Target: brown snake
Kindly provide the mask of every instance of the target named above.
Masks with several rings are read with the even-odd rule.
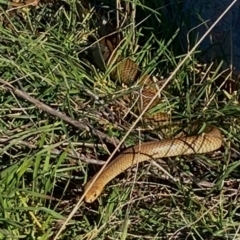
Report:
[[[127,149],[119,155],[105,167],[97,179],[95,174],[90,181],[88,181],[84,188],[85,192],[90,185],[94,180],[94,183],[86,193],[85,197],[85,201],[89,203],[93,202],[101,193],[106,184],[118,175],[135,164],[145,161],[149,161],[153,159],[183,155],[187,155],[197,153],[207,153],[216,150],[222,146],[222,140],[221,131],[217,128],[213,126],[208,126],[205,132],[201,134],[193,136],[187,136],[168,140],[146,142]],[[111,78],[126,83],[138,80],[141,76],[140,71],[136,63],[129,58],[125,59],[117,56],[116,68],[112,70],[110,74]],[[156,94],[157,90],[153,85],[153,81],[151,76],[146,75],[140,78],[143,86],[141,94],[141,108],[143,109],[149,102],[152,96]],[[104,63],[107,63],[111,54],[111,45],[107,39],[103,39],[100,45],[101,50],[97,49],[94,53],[95,64],[100,68],[104,70]],[[158,121],[160,120],[168,120],[168,114],[161,113],[154,115],[154,120]],[[149,117],[146,113],[145,118]],[[98,55],[102,53],[102,57]],[[99,61],[101,58],[103,62]],[[109,51],[104,52],[106,49]],[[152,103],[156,105],[156,102]]]

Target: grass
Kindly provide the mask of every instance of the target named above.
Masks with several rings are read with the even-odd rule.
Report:
[[[93,133],[95,129],[119,140],[123,138],[135,119],[130,113],[125,119],[126,110],[131,110],[133,99],[129,103],[126,99],[128,92],[134,92],[129,86],[125,86],[111,80],[107,73],[102,72],[88,61],[83,51],[87,45],[87,35],[94,29],[90,26],[88,17],[80,21],[75,1],[43,1],[36,7],[5,11],[7,5],[2,4],[1,16],[7,21],[0,27],[1,35],[0,55],[1,79],[9,83],[49,106],[91,126],[91,131],[76,128],[38,108],[33,104],[21,98],[1,83],[0,108],[0,190],[1,222],[0,239],[54,239],[60,228],[73,209],[82,193],[82,187],[91,176],[95,173],[114,150],[115,145]],[[224,146],[214,153],[165,159],[166,163],[157,162],[141,164],[118,177],[107,186],[98,200],[92,204],[82,203],[57,239],[240,239],[239,220],[239,148],[240,138],[238,94],[230,93],[225,84],[227,74],[223,72],[223,62],[210,62],[205,65],[201,63],[202,56],[199,48],[191,56],[191,60],[187,60],[167,86],[162,93],[163,101],[149,111],[163,111],[171,113],[173,121],[181,121],[183,125],[176,127],[150,129],[140,123],[131,131],[120,150],[143,141],[171,137],[196,121],[202,123],[213,123],[221,129],[224,137]],[[141,24],[134,26],[132,34],[126,34],[128,29],[123,30],[123,34],[126,39],[123,49],[123,56],[131,56],[146,72],[153,73],[160,78],[169,76],[186,54],[183,48],[182,33],[176,23],[170,20],[173,16],[182,20],[182,25],[188,24],[188,16],[181,16],[181,4],[171,5],[171,11],[166,11],[166,6],[158,4],[153,1],[137,8],[137,21],[139,22],[151,13],[151,17]],[[138,49],[131,39],[133,37],[142,45]],[[192,35],[189,41],[194,44],[198,41],[196,36]],[[162,172],[162,166],[168,174]]]

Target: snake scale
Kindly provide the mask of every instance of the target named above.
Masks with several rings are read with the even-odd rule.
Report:
[[[201,134],[193,136],[187,136],[159,141],[152,141],[143,143],[140,145],[136,145],[127,149],[121,153],[103,169],[102,173],[96,179],[96,174],[92,178],[84,187],[86,193],[84,202],[91,203],[96,200],[103,190],[106,184],[118,175],[130,167],[140,162],[167,157],[200,153],[207,153],[216,150],[222,146],[222,138],[221,131],[216,127],[211,125],[207,127],[205,131]],[[137,64],[129,58],[125,58],[112,54],[114,49],[110,42],[107,38],[101,40],[93,52],[93,58],[98,67],[103,70],[107,69],[111,64],[111,59],[115,59],[114,68],[110,73],[110,77],[123,83],[131,83],[138,80],[141,77],[140,83],[142,84],[141,99],[141,105],[142,110],[148,104],[151,99],[157,92],[157,88],[154,86],[152,78],[150,75],[146,75],[142,76]],[[154,114],[154,120],[168,120],[168,115],[163,113]],[[87,192],[86,191],[94,180],[93,184]],[[144,117],[148,118],[147,113]],[[153,104],[157,104],[156,100]]]

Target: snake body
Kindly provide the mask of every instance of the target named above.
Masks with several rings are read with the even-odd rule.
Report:
[[[141,162],[159,158],[193,154],[210,152],[216,150],[222,146],[222,139],[221,132],[216,126],[207,126],[206,131],[201,134],[193,136],[188,136],[167,140],[146,142],[127,149],[121,153],[111,162],[105,167],[99,177],[93,176],[91,180],[87,182],[84,188],[86,193],[85,198],[85,202],[91,203],[98,198],[106,184],[118,175],[130,167]],[[122,82],[127,83],[138,80],[141,76],[141,83],[143,86],[141,94],[141,108],[143,109],[157,92],[157,90],[152,80],[151,76],[148,75],[142,76],[138,66],[135,62],[128,58],[124,59],[120,56],[117,56],[116,66],[110,73],[111,78]],[[111,53],[111,46],[105,39],[105,44],[100,43],[100,51],[98,47],[95,53],[94,57],[96,65],[103,70],[107,68],[104,66],[110,67],[109,60]],[[168,119],[167,114],[161,113],[154,116],[154,120],[159,121]],[[94,182],[90,189],[87,188]],[[144,117],[148,118],[147,113]],[[155,102],[152,104],[156,104],[156,100]]]

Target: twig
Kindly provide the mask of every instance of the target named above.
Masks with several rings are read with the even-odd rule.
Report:
[[[99,165],[103,165],[105,162],[105,161],[88,158],[83,155],[78,154],[78,153],[68,149],[67,153],[67,157],[72,158],[70,159],[78,160],[91,164]],[[27,147],[30,149],[37,149],[37,146],[30,142],[21,140],[17,140],[12,137],[4,136],[5,137],[0,137],[0,148],[3,145],[14,141],[15,145],[14,143],[15,146],[19,144]],[[59,142],[58,144],[53,145],[53,147],[54,148],[50,149],[51,154],[58,155],[60,155],[61,154],[63,150],[60,150],[56,148],[60,146]],[[60,144],[64,146],[69,146],[65,144],[64,143],[64,142],[63,142]],[[49,146],[43,146],[43,148],[49,148]]]
[[[88,123],[87,122],[83,123],[80,122],[71,118],[64,114],[52,108],[38,100],[32,97],[27,93],[23,91],[16,88],[12,85],[6,81],[2,79],[0,79],[0,83],[4,84],[6,89],[13,92],[13,93],[22,98],[30,102],[36,106],[38,108],[50,114],[55,117],[59,118],[65,122],[66,122],[79,129],[88,131],[92,131],[93,134],[103,139],[116,146],[119,142],[116,138],[110,137],[100,131],[95,129]]]

